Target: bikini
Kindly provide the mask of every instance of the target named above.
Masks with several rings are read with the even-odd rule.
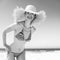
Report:
[[[15,37],[19,40],[25,41],[24,40],[26,41],[31,40],[31,30],[30,31],[29,37],[26,39],[24,37],[24,29],[22,29],[21,32],[18,33]],[[29,28],[31,29],[31,27]],[[28,33],[28,32],[27,31],[27,33]]]
[[[23,34],[24,30],[23,28],[22,31],[18,33],[15,37],[19,40],[19,39],[23,41],[24,39],[24,32]],[[17,53],[8,51],[8,55],[9,53],[13,53],[15,58],[16,57],[17,57],[21,55],[25,50],[24,49],[21,53]],[[30,29],[30,33],[28,38],[24,40],[27,41],[31,40],[31,31]]]
[[[6,54],[13,53],[15,58],[16,56],[17,58],[22,54],[25,52],[25,48],[21,53],[17,53],[8,51],[8,53]]]

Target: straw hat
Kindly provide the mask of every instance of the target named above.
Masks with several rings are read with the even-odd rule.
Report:
[[[36,14],[36,7],[32,5],[27,5],[25,9],[26,12],[28,12]]]
[[[24,13],[27,12],[31,13],[36,14],[36,19],[32,22],[35,23],[36,23],[40,21],[44,21],[46,17],[46,14],[44,10],[43,12],[43,10],[38,12],[36,11],[36,7],[32,5],[27,5],[25,9],[24,10],[21,6],[20,9],[18,6],[14,11],[13,15],[15,19],[15,20],[20,22],[21,21],[25,21],[25,17]]]

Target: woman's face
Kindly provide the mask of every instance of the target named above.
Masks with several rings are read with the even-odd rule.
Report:
[[[26,20],[32,21],[34,18],[34,14],[32,13],[27,12],[26,15]]]

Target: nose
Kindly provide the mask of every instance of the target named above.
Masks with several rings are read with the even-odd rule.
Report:
[[[30,15],[27,16],[28,19],[32,19],[32,16]]]

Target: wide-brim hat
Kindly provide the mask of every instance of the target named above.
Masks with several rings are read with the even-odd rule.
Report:
[[[26,12],[32,13],[36,14],[36,7],[32,5],[27,5],[25,9]]]
[[[14,15],[15,20],[20,22],[21,21],[25,21],[25,14],[23,13],[27,12],[31,13],[36,14],[36,19],[32,22],[35,23],[40,22],[45,20],[46,16],[46,14],[44,10],[42,10],[38,12],[36,11],[36,7],[32,5],[27,5],[25,9],[24,10],[21,6],[20,8],[18,7],[15,9],[14,10],[13,17]]]

